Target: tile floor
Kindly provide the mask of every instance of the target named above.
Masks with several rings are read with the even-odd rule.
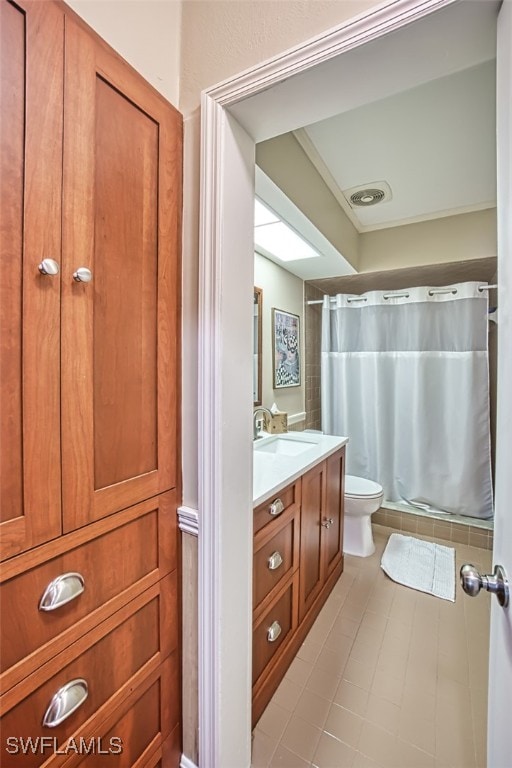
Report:
[[[376,553],[370,558],[345,557],[345,569],[282,682],[254,730],[252,768],[305,768],[312,765],[318,768],[485,768],[488,652],[490,596],[484,593],[473,599],[464,595],[458,583],[455,604],[393,583],[380,569],[380,558],[392,529],[374,526]],[[470,562],[487,572],[491,565],[491,551],[438,540],[456,548],[457,573],[462,562]]]

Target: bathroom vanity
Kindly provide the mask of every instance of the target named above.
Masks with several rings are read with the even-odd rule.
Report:
[[[253,701],[252,715],[253,725],[257,722],[288,668],[343,569],[343,524],[345,453],[346,438],[310,433],[291,433],[261,438],[254,443],[254,485],[253,634],[253,667],[252,671]]]

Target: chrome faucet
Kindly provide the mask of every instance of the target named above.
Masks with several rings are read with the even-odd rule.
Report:
[[[253,416],[253,440],[259,439],[259,432],[257,414],[261,412],[267,413],[272,418],[272,414],[269,409],[264,407],[259,406],[254,409]]]

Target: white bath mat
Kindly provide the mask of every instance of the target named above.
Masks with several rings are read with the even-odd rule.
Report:
[[[384,571],[392,580],[414,589],[431,594],[446,600],[455,601],[455,552],[453,548],[399,534],[391,534],[382,557],[381,566]]]

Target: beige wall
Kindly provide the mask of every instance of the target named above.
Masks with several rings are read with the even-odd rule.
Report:
[[[264,172],[304,214],[341,254],[357,269],[359,260],[359,237],[357,231],[316,169],[293,134],[287,133],[273,139],[259,143],[256,147],[256,163]]]
[[[428,221],[364,233],[360,235],[360,252],[359,271],[363,273],[443,263],[496,256],[497,250],[497,233],[496,208],[476,212],[440,218]]]
[[[197,397],[197,334],[199,226],[200,96],[202,90],[244,70],[362,12],[367,8],[380,4],[371,0],[254,0],[248,3],[244,0],[184,0],[182,14],[180,93],[179,107],[184,115],[185,160],[184,167],[183,252],[183,349],[191,352],[183,356],[183,420],[184,426],[183,459],[183,495],[185,504],[197,506]],[[197,764],[197,734],[198,724],[197,711],[188,706],[183,725],[183,745],[185,754]],[[191,703],[197,692],[193,653],[184,659],[183,686]],[[195,577],[195,563],[192,556],[183,571],[183,582]],[[192,622],[194,605],[184,605],[184,619]]]
[[[304,347],[305,331],[303,321],[304,306],[303,295],[304,284],[302,280],[288,272],[270,260],[256,253],[254,269],[254,285],[262,289],[262,404],[269,409],[275,401],[280,411],[287,412],[289,417],[299,413],[305,413],[305,376]],[[277,308],[299,316],[301,345],[301,386],[273,390],[272,326],[272,308]]]
[[[191,351],[183,357],[183,423],[186,427],[183,440],[183,499],[185,504],[196,508],[198,503],[197,478],[197,389],[198,375],[196,350],[197,336],[199,224],[200,98],[202,90],[288,49],[381,3],[368,0],[255,0],[182,0],[180,92],[179,107],[184,116],[185,161],[184,166],[183,251],[183,349]]]
[[[181,35],[181,0],[66,0],[67,4],[71,7],[158,90],[177,108],[179,100],[180,43]]]

